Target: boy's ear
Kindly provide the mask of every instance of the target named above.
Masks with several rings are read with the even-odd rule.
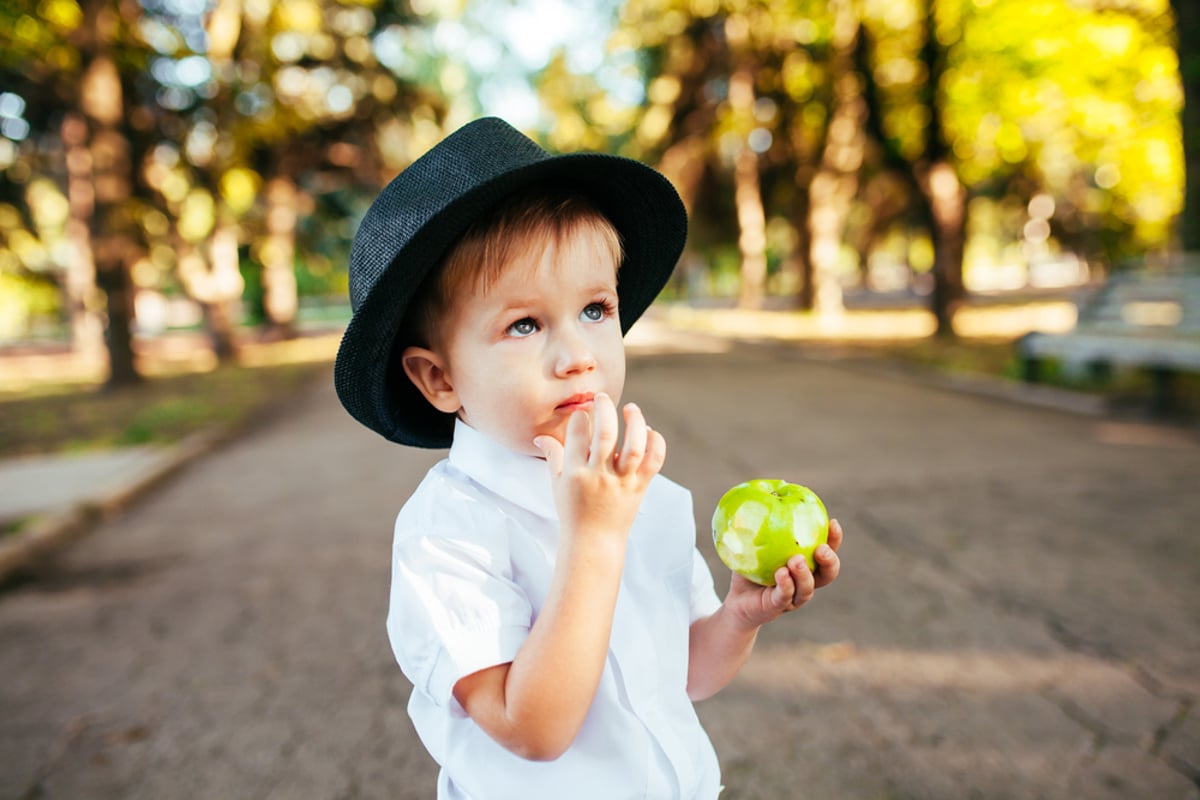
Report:
[[[461,406],[442,357],[431,349],[411,346],[404,349],[401,359],[405,373],[432,406],[445,413],[457,413]]]

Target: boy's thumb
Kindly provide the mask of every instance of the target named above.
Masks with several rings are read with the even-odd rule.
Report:
[[[533,440],[533,444],[541,451],[545,457],[552,474],[556,475],[561,472],[563,461],[563,445],[551,436],[538,436]]]

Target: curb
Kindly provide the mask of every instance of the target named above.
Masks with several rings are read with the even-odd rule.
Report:
[[[83,536],[99,522],[114,516],[149,491],[195,460],[213,450],[229,438],[232,432],[231,428],[212,428],[195,433],[177,443],[163,448],[163,454],[156,465],[107,495],[82,501],[67,509],[40,516],[25,530],[0,538],[0,586],[41,564],[68,544]]]

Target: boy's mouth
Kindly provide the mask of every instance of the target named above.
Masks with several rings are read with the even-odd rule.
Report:
[[[562,411],[571,412],[581,409],[589,409],[593,406],[594,398],[594,394],[590,393],[579,393],[568,398],[556,407],[556,411]]]

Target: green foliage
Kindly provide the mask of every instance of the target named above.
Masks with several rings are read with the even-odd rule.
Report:
[[[1181,95],[1178,68],[1165,3],[1128,4],[1124,9],[1093,10],[1077,3],[998,1],[968,6],[961,15],[961,41],[953,48],[944,91],[943,117],[965,182],[975,187],[1019,177],[1057,199],[1056,218],[1080,239],[1090,230],[1105,229],[1116,232],[1125,245],[1102,253],[1112,262],[1127,254],[1164,247],[1182,204]]]
[[[68,247],[62,225],[56,230],[35,229],[28,188],[38,183],[54,187],[61,199],[70,194],[61,127],[65,115],[78,111],[87,100],[80,87],[86,60],[99,53],[111,58],[119,69],[130,173],[121,177],[134,191],[118,214],[133,223],[141,256],[128,265],[139,288],[166,292],[181,287],[203,302],[222,301],[230,287],[195,272],[174,274],[189,252],[205,260],[221,258],[209,249],[214,236],[236,225],[239,250],[260,263],[244,271],[255,279],[265,265],[282,263],[295,245],[299,291],[325,292],[345,283],[329,273],[342,265],[349,237],[302,236],[286,248],[267,241],[296,236],[291,226],[281,227],[268,201],[270,180],[286,175],[299,193],[285,205],[317,228],[347,228],[340,209],[312,199],[339,191],[371,196],[388,177],[440,137],[447,104],[439,86],[448,59],[406,52],[406,43],[423,38],[438,19],[435,2],[419,15],[401,0],[292,0],[287,3],[215,2],[202,9],[152,0],[136,4],[101,0],[84,5],[70,0],[0,5],[0,203],[9,202],[22,213],[0,215],[0,260],[9,290],[16,285],[14,262],[30,269],[10,241],[32,239],[47,257],[45,274],[64,286]],[[5,304],[26,305],[27,294],[5,293]],[[98,151],[87,155],[93,164],[109,157]]]
[[[805,194],[824,149],[838,77],[834,48],[837,8],[853,9],[865,32],[855,79],[878,89],[881,138],[865,155],[859,194],[845,231],[848,246],[866,258],[896,227],[921,228],[913,186],[888,176],[890,152],[921,164],[934,131],[941,131],[957,176],[972,195],[1014,211],[968,227],[990,238],[970,253],[1024,253],[1029,200],[1044,195],[1053,201],[1045,252],[1067,250],[1110,264],[1170,245],[1185,201],[1179,35],[1166,0],[609,0],[597,1],[620,12],[604,63],[592,74],[573,74],[568,51],[560,52],[538,75],[545,143],[556,150],[604,149],[657,163],[690,192],[696,244],[723,265],[737,235],[731,173],[734,154],[750,139],[760,156],[762,193],[767,216],[803,229]],[[90,54],[106,53],[120,70],[131,195],[119,215],[136,223],[132,279],[142,289],[197,291],[177,273],[185,244],[203,255],[218,229],[236,227],[246,299],[260,311],[264,269],[291,259],[300,295],[343,291],[349,239],[367,201],[385,181],[454,126],[480,112],[480,94],[494,78],[483,50],[504,54],[521,43],[501,41],[490,23],[509,0],[463,3],[458,0],[290,0],[286,3],[211,2],[198,14],[164,2],[41,0],[0,5],[0,310],[10,329],[53,309],[51,287],[62,287],[70,249],[66,237],[69,182],[61,127],[66,113],[81,109],[80,79]],[[296,231],[273,232],[268,186],[281,175],[295,184]],[[755,103],[738,108],[729,93],[738,70],[751,74]],[[938,59],[929,62],[925,20],[932,9]],[[294,252],[267,245],[271,236],[294,236]],[[773,242],[772,268],[787,255]],[[942,82],[931,84],[931,62]]]
[[[959,178],[971,194],[1011,199],[1021,208],[1040,193],[1053,200],[1049,248],[1072,250],[1101,263],[1114,265],[1133,255],[1167,248],[1182,210],[1184,181],[1180,121],[1182,97],[1175,33],[1166,0],[1130,0],[1118,3],[1065,0],[862,0],[855,4],[868,39],[862,63],[879,93],[883,149],[916,164],[929,157],[929,136],[939,127]],[[755,126],[771,134],[763,165],[765,201],[780,214],[790,216],[788,184],[809,174],[824,138],[835,75],[831,68],[832,3],[777,3],[713,0],[627,0],[612,46],[636,50],[643,73],[647,101],[632,124],[631,155],[655,159],[700,130],[713,186],[721,184],[732,141]],[[868,238],[914,204],[883,198],[912,190],[876,181],[887,155],[875,152],[864,166],[867,186],[874,194],[860,199],[878,219],[857,228]],[[761,114],[752,120],[735,120],[725,89],[738,63],[752,63]],[[1019,214],[997,235],[996,252],[1023,245],[1028,214]],[[941,84],[931,85],[924,21],[932,6]],[[731,219],[715,207],[705,223]],[[556,75],[556,86],[569,86],[569,80]],[[732,34],[746,32],[736,47]]]
[[[36,394],[0,395],[0,457],[59,451],[77,451],[133,444],[174,442],[213,426],[241,424],[316,379],[326,378],[329,367],[327,361],[266,367],[226,366],[213,371],[156,377],[135,388],[97,393],[94,386],[63,385],[50,392],[44,389]]]

